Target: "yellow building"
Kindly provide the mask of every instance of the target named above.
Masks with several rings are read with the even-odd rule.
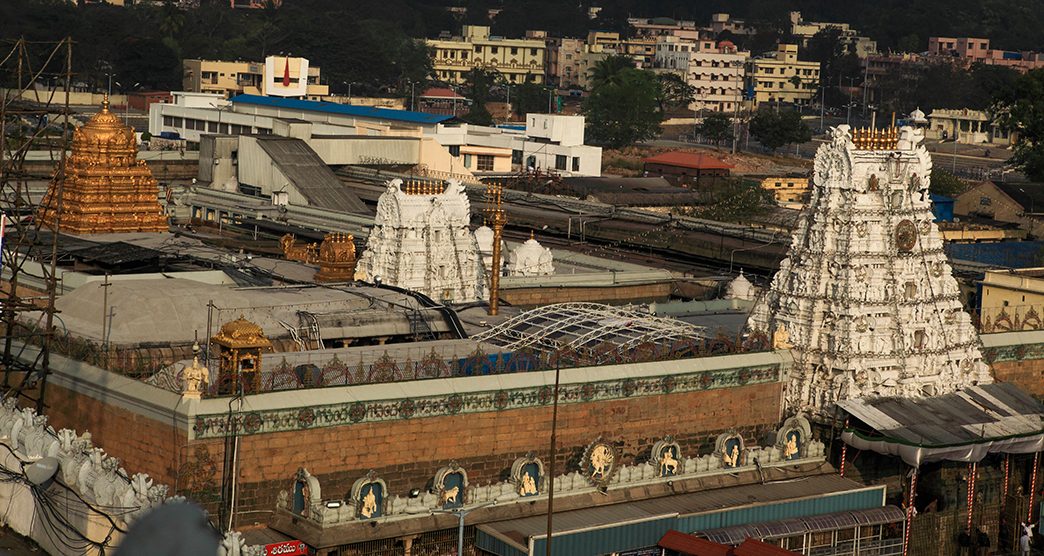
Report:
[[[750,76],[755,94],[755,105],[765,102],[778,102],[804,104],[816,97],[820,79],[820,63],[814,62],[798,61],[798,46],[791,44],[780,44],[774,53],[753,60]]]
[[[1012,330],[1042,329],[1041,316],[1044,312],[1044,267],[1035,268],[987,270],[983,279],[980,306],[981,327],[984,332],[996,332]]]
[[[329,95],[329,86],[321,83],[321,72],[319,67],[310,66],[307,59],[296,57],[270,56],[264,62],[226,61],[187,59],[183,61],[183,89],[188,92],[215,93],[229,97],[241,94],[247,94],[301,98],[312,100],[325,100]]]
[[[428,40],[427,44],[432,50],[434,74],[438,80],[450,83],[463,83],[467,72],[476,67],[500,72],[508,83],[544,83],[546,50],[545,40],[540,38],[528,39],[508,39],[489,35],[489,27],[464,25],[462,37]]]
[[[790,208],[799,208],[804,205],[808,197],[809,189],[809,180],[805,177],[769,177],[762,180],[761,187],[766,190],[771,191],[778,205]]]

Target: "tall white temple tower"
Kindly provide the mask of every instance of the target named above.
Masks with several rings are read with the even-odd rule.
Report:
[[[389,182],[386,190],[379,198],[374,226],[367,240],[367,247],[357,265],[357,272],[362,278],[421,292],[438,302],[461,303],[483,299],[486,294],[486,280],[475,237],[470,230],[470,204],[461,182],[450,180],[444,185],[427,182],[408,182],[396,179]]]
[[[845,124],[832,131],[832,140],[816,152],[812,197],[801,215],[789,250],[770,286],[755,305],[747,324],[750,334],[764,334],[778,348],[790,347],[796,358],[785,398],[788,410],[831,418],[834,402],[845,398],[888,396],[912,397],[939,395],[970,385],[993,382],[988,367],[981,359],[978,336],[959,299],[957,285],[943,250],[942,236],[933,221],[928,191],[932,161],[922,142],[923,132],[912,128],[852,131]]]

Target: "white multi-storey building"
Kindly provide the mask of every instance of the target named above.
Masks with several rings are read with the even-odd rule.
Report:
[[[657,41],[655,66],[658,70],[679,73],[695,90],[695,99],[690,108],[697,111],[725,112],[732,113],[742,103],[746,63],[750,53],[737,51],[736,47],[729,41],[722,41],[716,44],[710,40],[688,41],[675,36],[663,36]]]

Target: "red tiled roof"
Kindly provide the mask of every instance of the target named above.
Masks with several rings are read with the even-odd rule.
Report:
[[[678,552],[685,555],[692,556],[729,556],[730,547],[674,530],[669,530],[658,542],[659,547]]]
[[[421,97],[442,98],[453,98],[464,99],[466,98],[449,88],[439,87],[434,87],[426,90],[421,94]]]
[[[795,556],[799,554],[771,544],[758,540],[749,538],[732,550],[732,556]]]
[[[672,151],[641,159],[644,164],[658,164],[702,170],[719,169],[732,169],[734,166],[711,156],[700,153],[692,153],[688,152]]]

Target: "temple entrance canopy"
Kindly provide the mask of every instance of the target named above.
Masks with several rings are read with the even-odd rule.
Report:
[[[842,440],[852,447],[898,457],[913,467],[935,461],[979,462],[990,453],[1013,454],[1031,454],[1044,450],[1044,406],[1030,395],[1007,383],[997,383],[988,385],[969,387],[947,395],[920,399],[887,398],[842,400],[837,404],[858,421],[841,433]]]

